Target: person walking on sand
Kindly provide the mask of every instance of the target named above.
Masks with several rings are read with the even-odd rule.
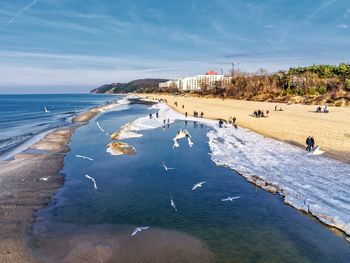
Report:
[[[219,120],[219,127],[222,128],[223,122],[222,120]]]
[[[236,117],[233,117],[232,119],[232,123],[235,124],[236,122]]]
[[[182,105],[182,109],[184,109],[184,105]]]
[[[185,114],[186,119],[188,114],[186,111]]]
[[[315,141],[313,137],[311,137],[310,142],[311,151],[314,151]]]
[[[204,112],[203,114],[203,110],[200,115],[201,115],[201,118],[203,118]]]
[[[231,124],[233,120],[231,116],[229,118],[229,124]]]
[[[309,153],[311,150],[311,136],[308,136],[306,140],[306,145],[307,145],[306,149]]]

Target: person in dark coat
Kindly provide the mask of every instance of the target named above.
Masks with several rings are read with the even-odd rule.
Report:
[[[149,117],[151,120],[152,118],[152,114],[150,112]]]
[[[306,140],[306,145],[307,145],[306,149],[309,153],[311,150],[311,136],[308,136]]]
[[[219,120],[219,127],[222,128],[223,122],[222,120]]]
[[[310,141],[310,145],[311,151],[314,151],[315,141],[313,137],[311,137]]]
[[[185,114],[186,119],[188,114],[186,111]]]
[[[159,117],[159,113],[157,111],[156,116],[157,119]]]

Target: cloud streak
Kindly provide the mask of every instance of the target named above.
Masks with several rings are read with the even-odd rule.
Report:
[[[17,13],[5,24],[0,28],[3,29],[7,27],[15,21],[18,17],[22,15],[22,13],[31,8],[39,1],[37,0],[35,0],[33,1],[21,9],[17,11]]]

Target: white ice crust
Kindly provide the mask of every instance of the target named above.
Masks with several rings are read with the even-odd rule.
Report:
[[[279,193],[286,203],[300,210],[310,213],[324,223],[339,228],[350,236],[350,165],[322,156],[308,156],[306,151],[298,147],[259,135],[247,129],[238,127],[237,129],[230,125],[219,129],[217,121],[191,117],[186,118],[163,103],[158,103],[159,115],[158,119],[153,115],[152,120],[148,116],[142,117],[124,126],[120,132],[126,138],[139,137],[143,135],[137,132],[162,127],[164,119],[170,123],[176,120],[182,120],[195,121],[209,125],[213,128],[208,134],[211,159],[218,165],[224,165],[236,171],[249,181],[268,191]]]

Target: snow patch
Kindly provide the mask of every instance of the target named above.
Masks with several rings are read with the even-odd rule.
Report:
[[[224,165],[236,171],[249,180],[262,188],[271,192],[277,192],[283,196],[286,203],[298,209],[312,214],[324,223],[338,228],[350,235],[350,165],[321,156],[308,156],[304,150],[292,145],[261,136],[246,129],[241,128],[235,129],[226,128],[220,129],[216,128],[208,134],[211,158],[217,165]]]

